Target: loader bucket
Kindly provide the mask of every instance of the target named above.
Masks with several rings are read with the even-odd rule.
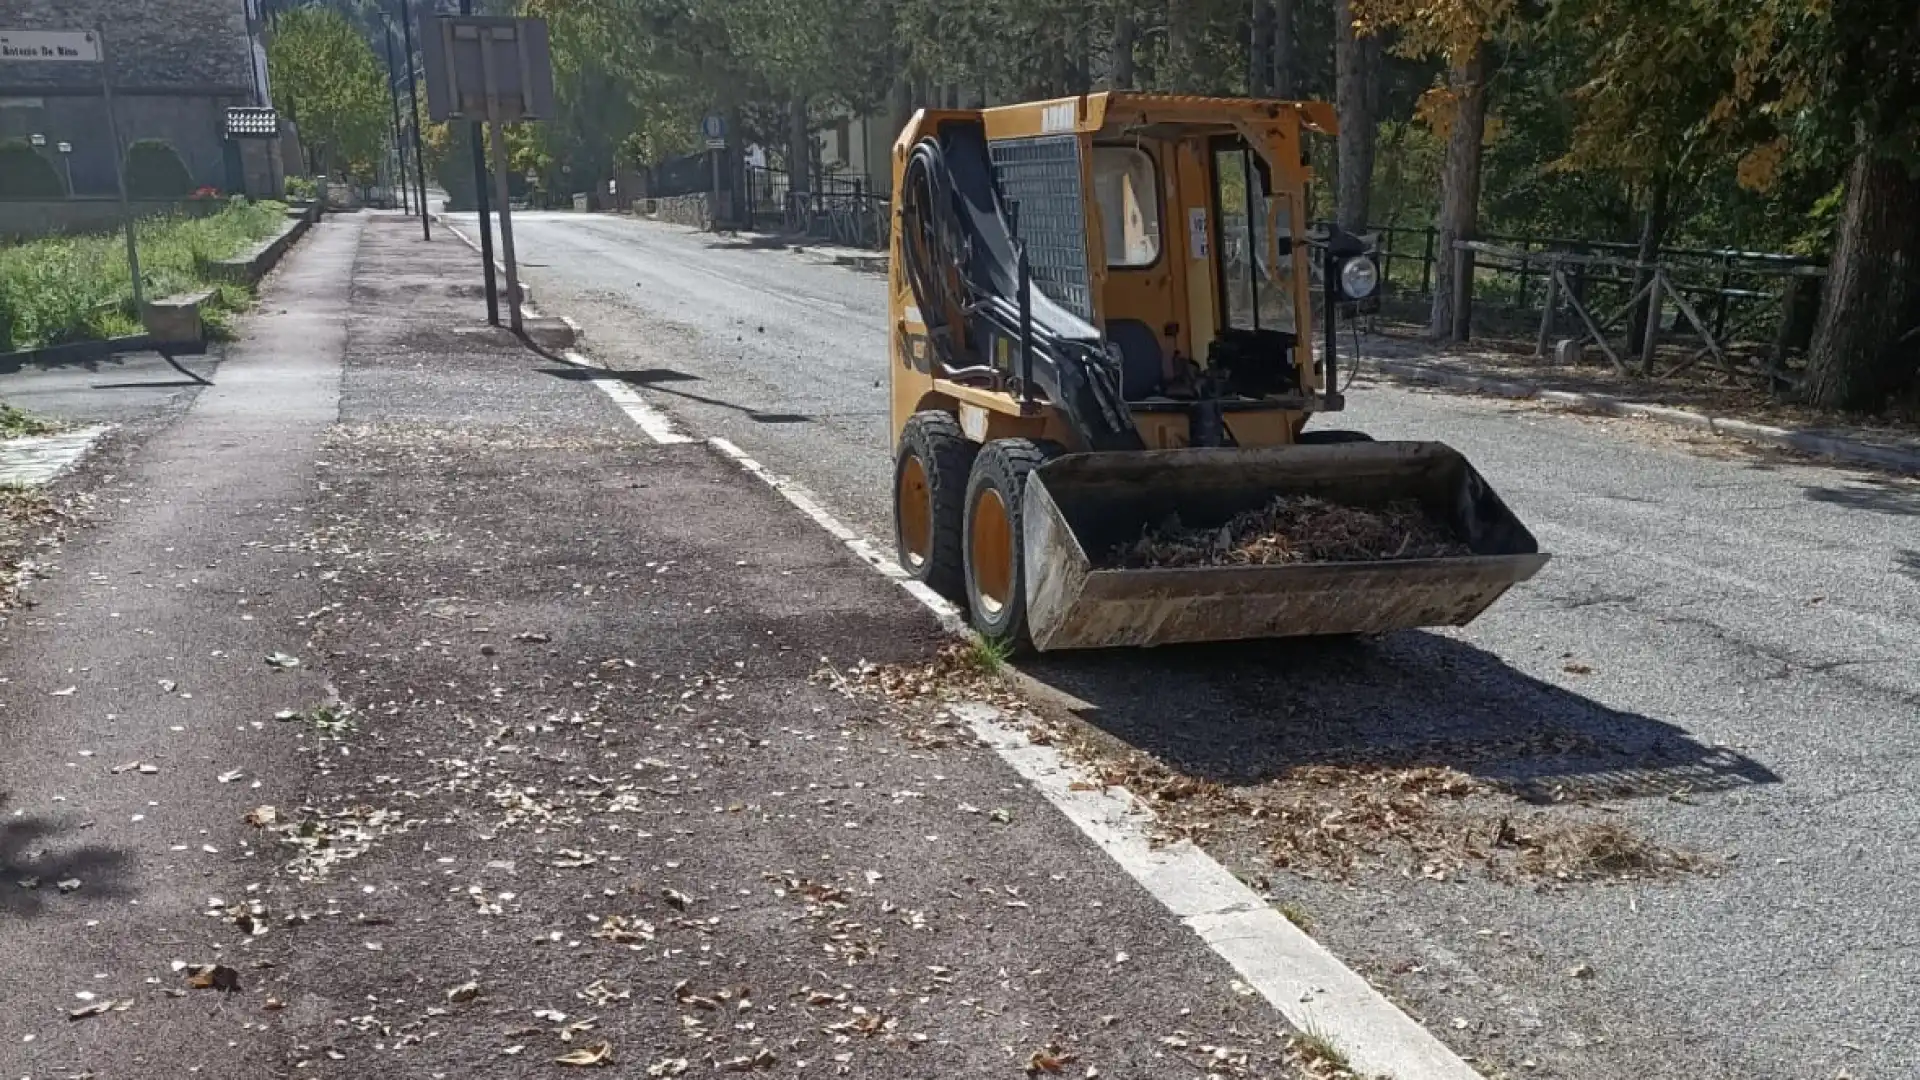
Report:
[[[1197,449],[1069,455],[1034,471],[1025,488],[1023,552],[1026,566],[1028,626],[1034,647],[1042,651],[1294,636],[1384,632],[1415,627],[1468,624],[1514,584],[1531,578],[1550,558],[1461,454],[1436,442],[1383,442],[1245,449]],[[1106,554],[1139,536],[1143,528],[1176,513],[1189,527],[1215,526],[1284,494],[1310,495],[1361,508],[1412,498],[1437,520],[1449,523],[1473,553],[1456,557],[1349,562],[1154,569],[1103,569]]]

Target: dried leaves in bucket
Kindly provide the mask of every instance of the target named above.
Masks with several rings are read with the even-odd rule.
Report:
[[[1139,537],[1113,551],[1109,564],[1132,569],[1392,560],[1460,556],[1472,553],[1448,528],[1430,518],[1415,501],[1399,501],[1376,509],[1345,506],[1307,495],[1282,495],[1261,508],[1236,515],[1224,525],[1207,528],[1188,528],[1175,517],[1145,528]]]

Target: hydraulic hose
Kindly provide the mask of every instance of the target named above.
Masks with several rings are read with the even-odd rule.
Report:
[[[1143,449],[1096,329],[1064,311],[1057,311],[1050,326],[1037,318],[1022,320],[1020,290],[1007,282],[1002,249],[1012,240],[997,193],[974,189],[971,209],[964,212],[946,147],[939,137],[927,137],[914,145],[902,174],[903,249],[904,269],[943,379],[991,378],[1003,386],[1008,374],[968,354],[968,319],[1013,341],[1025,340],[1032,357],[1032,386],[1022,388],[1060,409],[1090,450]],[[975,184],[988,183],[984,139],[975,136],[974,151],[981,156],[969,173]],[[1072,335],[1062,334],[1060,326],[1078,327]],[[1035,291],[1031,299],[1037,304],[1046,300]],[[993,236],[975,235],[991,228]]]

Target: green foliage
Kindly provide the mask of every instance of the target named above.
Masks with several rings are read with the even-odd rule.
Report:
[[[55,421],[28,413],[0,400],[0,438],[16,438],[49,434],[62,430],[62,425]]]
[[[134,198],[183,198],[193,193],[198,187],[177,151],[164,140],[148,139],[134,142],[128,149],[124,162],[125,178],[128,196]]]
[[[0,327],[9,328],[12,348],[28,348],[137,332],[138,318],[131,305],[131,284],[122,232],[116,231],[79,236],[46,238],[0,250]],[[163,217],[144,220],[135,228],[146,294],[155,297],[207,287],[200,267],[207,261],[229,258],[274,232],[287,220],[284,203],[233,200],[218,214],[201,218]]]
[[[276,107],[295,124],[315,171],[366,179],[373,175],[389,131],[391,105],[384,71],[367,39],[342,13],[314,3],[279,14],[268,50],[269,75]]]
[[[64,197],[67,193],[64,181],[52,163],[39,153],[24,139],[0,139],[0,198],[40,199]]]
[[[289,200],[316,200],[319,196],[319,187],[316,181],[308,177],[297,175],[289,175],[285,178],[284,193]]]

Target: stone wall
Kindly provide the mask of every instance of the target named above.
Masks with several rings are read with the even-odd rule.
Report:
[[[702,193],[664,198],[653,200],[654,210],[653,216],[662,221],[705,229],[712,227],[712,219],[709,194]]]
[[[0,241],[26,240],[55,234],[103,232],[118,228],[125,221],[118,199],[93,197],[62,200],[0,200]],[[218,212],[225,205],[224,201],[133,200],[130,207],[136,218],[143,218],[172,213],[202,216]]]
[[[69,30],[104,26],[115,89],[129,92],[158,89],[251,95],[254,63],[247,34],[246,5],[240,0],[6,0],[4,21],[9,29]],[[17,63],[0,70],[0,90],[10,95],[35,90],[98,91],[100,73],[95,65],[79,63],[47,64]]]
[[[198,184],[229,190],[240,187],[244,170],[230,160],[222,129],[226,107],[255,104],[256,57],[248,36],[245,0],[4,0],[4,24],[10,29],[68,29],[104,26],[120,136],[124,145],[144,138],[172,143]],[[110,145],[98,65],[82,63],[0,65],[0,138],[44,134],[50,157],[57,142],[70,142],[73,189],[79,195],[113,195],[116,154]]]

